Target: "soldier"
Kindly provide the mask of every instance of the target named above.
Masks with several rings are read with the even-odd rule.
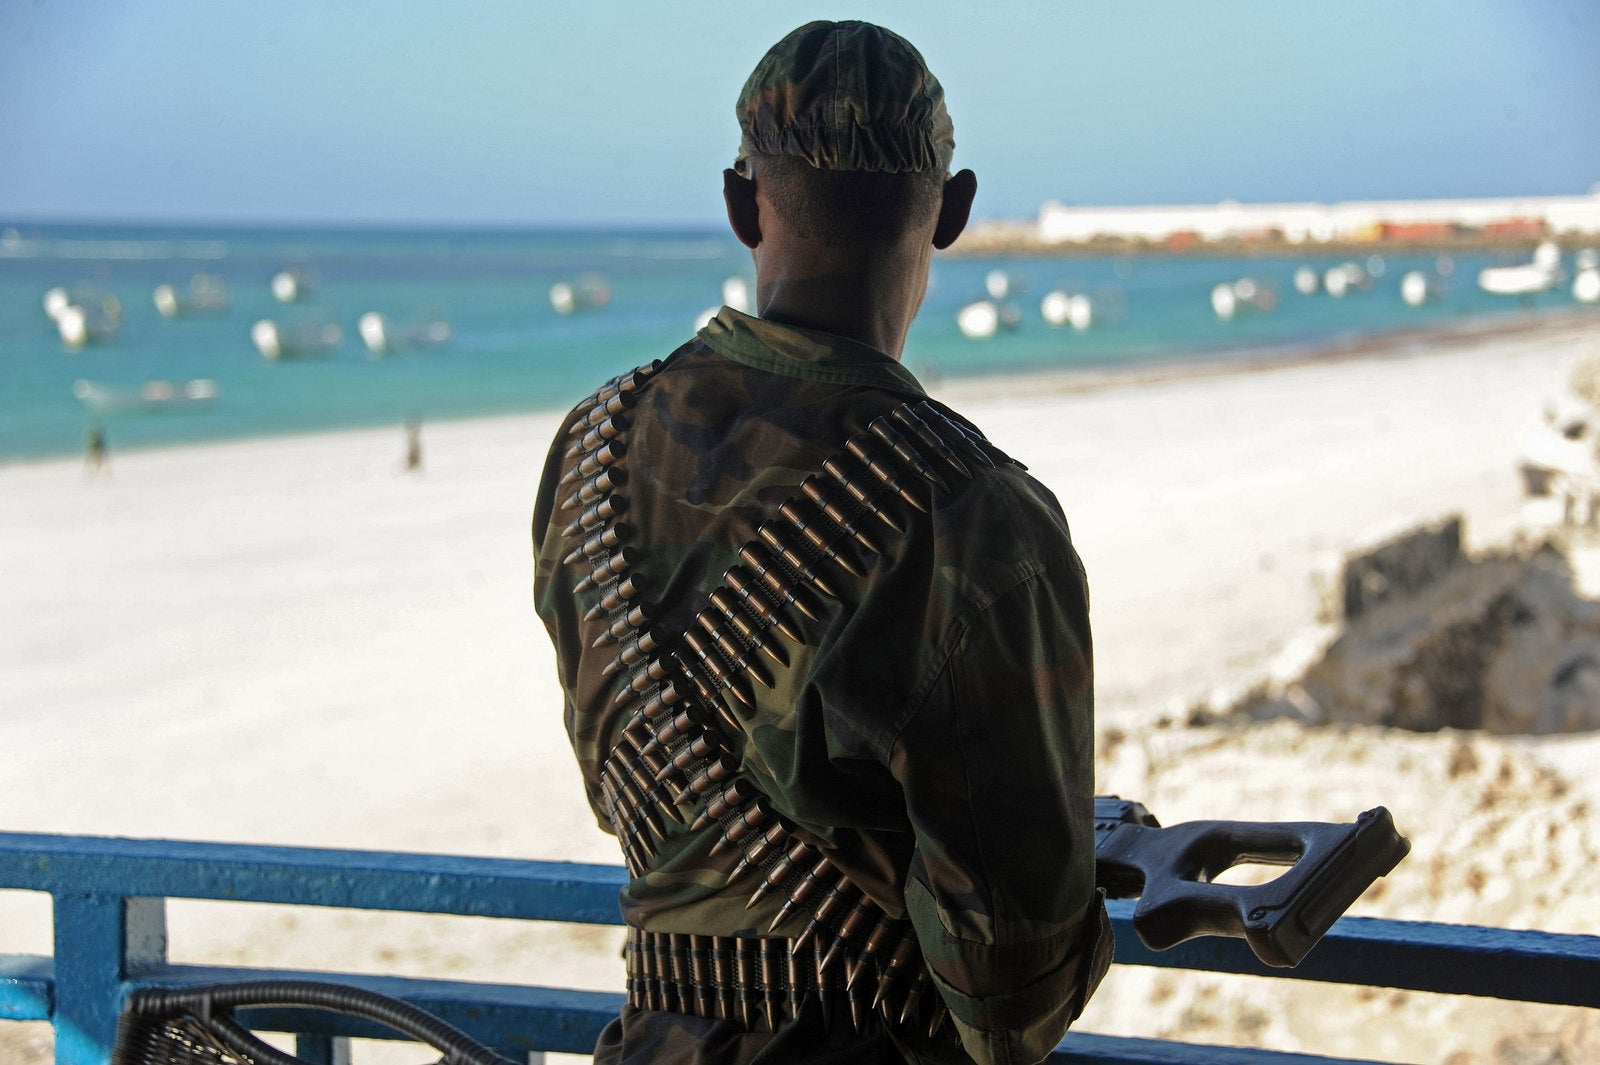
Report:
[[[909,42],[873,24],[814,22],[784,37],[758,64],[738,98],[741,150],[723,182],[729,224],[755,258],[758,317],[726,308],[671,356],[609,381],[569,415],[547,459],[534,515],[535,603],[556,647],[568,729],[599,824],[618,836],[631,879],[623,892],[628,1003],[595,1047],[597,1062],[1037,1061],[1053,1049],[1110,964],[1110,929],[1093,883],[1091,646],[1085,577],[1056,499],[956,413],[931,400],[898,358],[926,289],[931,255],[962,232],[977,184],[971,170],[949,174],[954,138],[941,87]]]

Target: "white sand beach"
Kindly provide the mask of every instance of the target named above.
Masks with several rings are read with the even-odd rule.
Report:
[[[1,829],[406,850],[617,863],[615,843],[592,825],[565,742],[550,649],[530,605],[529,509],[555,414],[426,425],[424,472],[405,472],[401,427],[114,454],[108,474],[89,477],[76,459],[0,465],[0,560],[7,620],[0,629]],[[1344,820],[1379,802],[1390,807],[1415,851],[1356,911],[1394,917],[1593,933],[1600,908],[1600,735],[1528,739],[1275,724],[1242,731],[1188,727],[1185,708],[1294,665],[1321,643],[1314,579],[1348,550],[1449,512],[1464,513],[1470,545],[1504,540],[1523,518],[1514,437],[1582,357],[1600,355],[1600,326],[1592,316],[1429,342],[1422,338],[1287,366],[1113,378],[946,382],[937,389],[1060,496],[1092,580],[1102,750],[1097,788],[1144,801],[1166,824],[1203,817]],[[1425,1063],[1600,1060],[1598,1011],[1506,1006],[1445,997],[1116,968],[1080,1028]],[[172,904],[175,958],[621,989],[614,931],[215,904]],[[0,893],[0,952],[50,950],[46,900]],[[0,1052],[32,1036],[0,1023]],[[1512,1056],[1548,1044],[1569,1057]]]

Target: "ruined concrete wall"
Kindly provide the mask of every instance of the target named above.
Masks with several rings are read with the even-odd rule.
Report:
[[[1550,545],[1531,545],[1470,559],[1461,552],[1461,519],[1453,518],[1412,532],[1348,559],[1335,591],[1343,598],[1345,620],[1341,633],[1295,683],[1256,692],[1218,716],[1250,721],[1285,715],[1315,722],[1345,722],[1431,731],[1443,728],[1478,729],[1496,733],[1545,734],[1600,729],[1600,605],[1577,593],[1567,560]]]

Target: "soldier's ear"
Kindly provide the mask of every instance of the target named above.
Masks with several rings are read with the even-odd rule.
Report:
[[[946,180],[937,222],[932,243],[935,248],[942,250],[950,246],[964,229],[968,221],[977,186],[975,174],[969,169],[964,169]]]
[[[725,169],[723,173],[724,183],[723,193],[730,227],[739,241],[748,248],[755,249],[761,242],[760,224],[755,182],[731,169]]]

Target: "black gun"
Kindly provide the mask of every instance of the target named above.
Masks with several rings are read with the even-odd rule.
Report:
[[[1379,877],[1385,875],[1411,850],[1409,841],[1397,833],[1390,812],[1381,806],[1363,813],[1352,823],[1196,821],[1165,828],[1141,804],[1111,796],[1095,797],[1096,880],[1111,898],[1140,898],[1132,919],[1135,930],[1149,949],[1164,950],[1201,935],[1243,937],[1259,959],[1269,966],[1297,966],[1338,917]],[[1215,878],[1240,863],[1287,866],[1287,870],[1267,883],[1247,887],[1214,883]]]

